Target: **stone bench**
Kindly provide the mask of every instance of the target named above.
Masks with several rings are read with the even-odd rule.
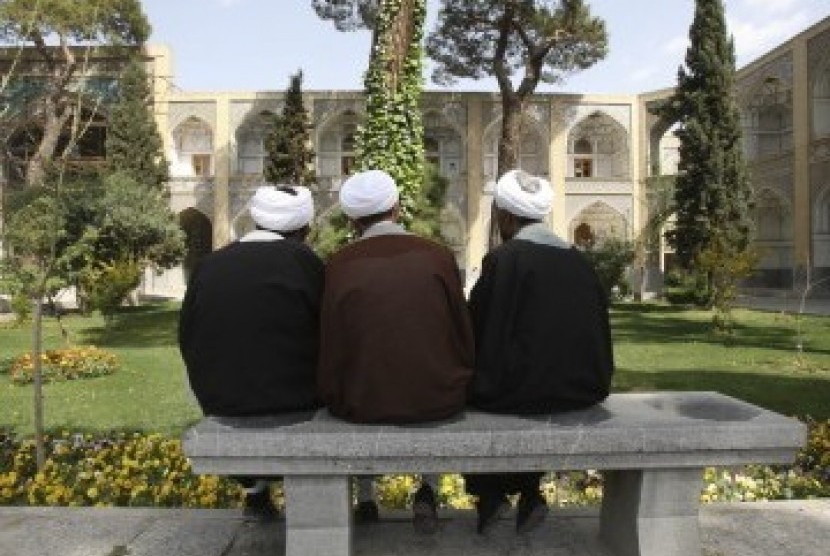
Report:
[[[349,476],[433,472],[503,472],[595,469],[604,472],[604,493],[600,516],[600,535],[605,544],[618,556],[700,556],[698,509],[704,467],[756,463],[789,464],[805,441],[806,429],[800,422],[726,396],[705,391],[613,394],[604,403],[587,410],[551,415],[516,417],[468,411],[454,420],[420,425],[395,426],[355,425],[333,418],[327,411],[262,418],[206,418],[184,434],[184,449],[196,473],[228,475],[283,476],[286,501],[286,555],[291,556],[349,556],[352,550],[351,497]]]

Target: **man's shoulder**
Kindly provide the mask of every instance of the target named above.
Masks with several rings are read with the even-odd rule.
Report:
[[[376,236],[359,240],[345,246],[336,252],[329,261],[329,265],[365,256],[390,255],[412,251],[421,251],[437,257],[452,257],[452,252],[447,248],[431,240],[412,234],[391,234]]]

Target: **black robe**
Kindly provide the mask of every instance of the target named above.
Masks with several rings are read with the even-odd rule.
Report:
[[[470,390],[470,404],[485,411],[526,414],[562,411],[589,406],[603,400],[608,394],[614,366],[607,301],[595,272],[583,255],[573,248],[564,248],[514,238],[494,250],[485,257],[480,278],[471,292],[470,303],[476,342],[476,370]]]
[[[179,343],[193,392],[206,414],[227,416],[276,413],[316,407],[315,384],[319,329],[319,311],[324,279],[324,264],[305,244],[287,240],[236,242],[210,254],[200,263],[190,280],[180,314]]]

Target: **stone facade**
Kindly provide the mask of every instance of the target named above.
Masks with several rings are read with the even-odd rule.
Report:
[[[758,273],[748,282],[749,286],[789,290],[830,286],[830,22],[827,18],[738,71],[736,96],[743,116],[745,150],[756,195],[757,246],[761,255]],[[671,89],[634,95],[537,94],[528,105],[524,118],[519,161],[524,170],[549,178],[555,190],[554,211],[547,224],[572,243],[614,237],[631,240],[640,237],[654,209],[652,177],[677,173],[678,141],[672,133],[676,123],[663,121],[650,110],[671,95]],[[183,92],[171,86],[173,76],[170,52],[161,46],[147,49],[148,66],[154,78],[155,110],[171,169],[170,204],[188,233],[189,256],[182,267],[159,275],[146,275],[145,293],[180,297],[190,268],[200,256],[244,234],[252,226],[245,207],[255,187],[262,182],[264,118],[283,109],[281,92]],[[445,235],[469,281],[475,278],[486,250],[502,109],[497,94],[472,92],[426,92],[423,97],[426,155],[450,182],[442,218]],[[351,91],[305,91],[305,97],[314,127],[312,132],[318,177],[318,215],[335,205],[340,184],[352,170],[355,158],[354,133],[365,115],[363,94]],[[663,244],[649,257],[650,275],[658,277],[671,262],[671,251]]]

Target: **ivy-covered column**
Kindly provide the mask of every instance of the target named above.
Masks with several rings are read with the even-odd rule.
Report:
[[[423,53],[422,42],[426,8],[426,0],[381,0],[374,32],[370,63],[364,79],[368,117],[357,133],[358,166],[361,170],[378,169],[386,171],[395,179],[400,189],[403,222],[409,222],[412,218],[414,196],[423,179],[424,171],[423,127],[420,102],[423,87],[422,68]]]

